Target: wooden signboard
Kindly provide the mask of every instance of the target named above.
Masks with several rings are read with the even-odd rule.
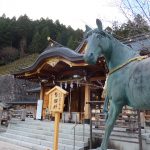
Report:
[[[54,113],[55,113],[55,117],[54,132],[54,144],[53,148],[54,150],[58,150],[58,143],[59,127],[60,117],[60,113],[62,113],[64,108],[64,102],[65,96],[69,93],[58,86],[55,86],[55,87],[46,93],[49,97],[49,110]]]
[[[53,93],[51,93],[50,97],[51,95],[51,103],[50,110],[53,112],[57,112],[62,113],[63,112],[64,102],[64,94],[61,92],[57,90],[56,91],[55,89]]]

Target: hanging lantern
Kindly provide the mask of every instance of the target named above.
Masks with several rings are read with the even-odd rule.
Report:
[[[78,88],[79,86],[79,81],[77,79],[76,84]]]
[[[67,89],[67,82],[65,82],[65,89]]]
[[[62,89],[62,82],[60,82],[60,86]]]
[[[81,84],[79,82],[78,86],[81,87]]]
[[[71,88],[73,88],[73,82],[71,82],[70,87]]]

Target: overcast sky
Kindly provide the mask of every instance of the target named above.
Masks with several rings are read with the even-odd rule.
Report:
[[[113,21],[117,21],[121,23],[122,23],[126,21],[126,19],[122,13],[118,6],[120,0],[0,0],[0,14],[1,16],[4,12],[5,13],[7,17],[11,17],[15,16],[17,17],[21,15],[28,14],[29,18],[34,20],[36,19],[40,19],[41,17],[46,18],[48,17],[54,21],[58,19],[62,23],[66,25],[70,25],[75,29],[79,28],[84,29],[85,24],[87,24],[92,27],[96,27],[95,22],[96,18],[98,18],[102,20],[105,27],[109,25],[110,27]]]

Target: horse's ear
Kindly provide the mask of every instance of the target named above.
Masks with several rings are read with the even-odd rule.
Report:
[[[93,30],[87,25],[85,25],[86,29],[85,33],[86,31],[86,33],[91,30]]]
[[[96,23],[98,27],[99,30],[102,31],[102,22],[98,19],[96,19]]]

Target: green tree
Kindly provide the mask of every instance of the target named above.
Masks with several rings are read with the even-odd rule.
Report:
[[[41,48],[40,46],[41,51],[39,52],[41,52],[47,47],[48,43],[47,37],[50,36],[49,28],[47,26],[43,28],[40,35],[41,36],[40,40],[41,44]]]
[[[11,46],[12,44],[12,23],[10,19],[8,17],[7,19],[4,13],[1,18],[0,16],[0,48],[6,47],[7,46]]]
[[[37,31],[34,35],[32,39],[32,41],[30,47],[30,52],[33,53],[39,53],[41,50],[41,42],[40,44],[41,40],[41,37],[38,31]]]
[[[0,17],[0,59],[2,55],[4,61],[1,63],[5,62],[9,63],[10,62],[18,57],[18,52],[20,57],[21,57],[27,54],[34,53],[38,52],[39,53],[43,51],[48,45],[47,37],[49,36],[54,40],[65,46],[67,46],[71,48],[71,49],[75,49],[79,44],[79,41],[81,41],[83,36],[83,31],[79,29],[75,30],[70,26],[67,27],[59,22],[57,19],[54,23],[52,19],[46,18],[47,19],[42,18],[39,20],[34,20],[29,19],[27,15],[21,16],[17,19],[14,17],[10,19],[4,14]],[[11,52],[11,59],[6,59],[8,58],[3,56],[5,55],[6,57],[8,52],[9,56]],[[13,50],[16,49],[16,51]],[[14,54],[14,59],[13,57]]]
[[[27,15],[23,15],[25,16],[21,16],[18,18],[16,28],[19,39],[20,56],[22,56],[20,57],[24,56],[25,52],[27,49],[27,40],[32,28],[31,27],[31,22]]]
[[[122,24],[120,27],[116,24],[114,24],[113,29],[114,36],[116,36],[116,38],[121,39],[127,38],[141,34],[146,33],[150,31],[149,29],[149,25],[148,24],[142,16],[138,14],[139,15],[136,15],[134,19],[133,20],[133,21],[130,20],[126,23]]]
[[[71,36],[68,41],[67,46],[68,47],[72,49],[76,48],[75,47],[75,45],[74,41],[75,43],[73,36]]]

